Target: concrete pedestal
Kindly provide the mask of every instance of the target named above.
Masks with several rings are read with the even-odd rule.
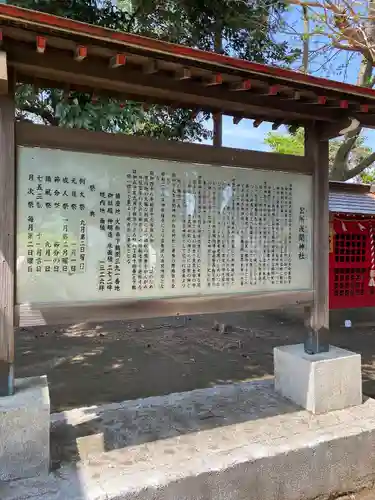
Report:
[[[45,475],[49,473],[49,458],[50,452],[49,448],[50,430],[50,405],[47,376],[15,380],[15,394],[11,396],[0,398],[0,481],[24,478]]]
[[[305,354],[303,344],[286,346],[274,348],[274,360],[275,390],[285,397],[313,413],[323,413],[334,410],[338,410],[361,404],[362,400],[361,355],[339,348],[331,346],[329,352],[312,355]]]

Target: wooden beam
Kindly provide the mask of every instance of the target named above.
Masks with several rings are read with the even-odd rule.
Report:
[[[8,92],[8,73],[7,60],[7,56],[6,52],[0,51],[0,95],[9,93]]]
[[[216,113],[214,114],[213,115],[213,146],[216,147],[221,147],[222,145],[223,123],[222,114],[220,113]]]
[[[221,74],[219,73],[214,75],[211,78],[205,82],[205,85],[209,87],[209,86],[213,86],[220,85],[223,83],[223,78]]]
[[[181,81],[182,80],[189,80],[191,77],[191,70],[188,68],[185,67],[176,72],[176,79]]]
[[[15,138],[14,133],[15,113],[13,99],[8,95],[1,95],[0,100],[0,396],[5,396],[13,394],[14,386],[14,306],[14,299],[15,249],[14,250],[16,220],[15,215],[15,180],[16,176],[15,157]]]
[[[305,159],[313,167],[313,239],[312,243],[313,261],[313,282],[314,298],[310,315],[309,336],[305,343],[305,350],[310,354],[329,351],[329,344],[327,336],[329,326],[329,307],[328,303],[329,293],[329,209],[328,205],[329,185],[329,147],[328,140],[321,140],[319,126],[315,124],[305,130]]]
[[[191,144],[181,142],[157,140],[143,137],[129,136],[122,134],[109,134],[76,129],[66,129],[59,127],[50,127],[25,123],[16,123],[17,144],[21,146],[45,147],[51,149],[57,149],[132,157],[143,157],[176,161],[188,163],[224,166],[223,165],[269,170],[296,172],[310,174],[309,165],[303,157],[237,149],[221,147],[215,148],[209,145]]]
[[[18,326],[23,327],[29,326],[75,324],[83,322],[97,322],[123,320],[127,321],[144,318],[164,317],[182,315],[212,314],[219,312],[233,312],[274,309],[290,306],[311,304],[313,293],[309,291],[295,291],[264,293],[247,293],[234,295],[196,296],[181,298],[117,301],[103,303],[70,305],[62,304],[20,304],[16,309],[16,321]]]
[[[47,40],[45,37],[41,36],[37,36],[36,39],[36,49],[38,53],[43,54],[45,52],[47,44]]]
[[[126,64],[126,55],[121,53],[120,53],[118,54],[117,54],[110,59],[110,67],[113,69],[117,68]]]
[[[351,121],[348,117],[336,123],[322,123],[320,126],[320,140],[326,141],[325,140],[333,139],[340,136],[340,131],[350,125]]]
[[[68,98],[71,92],[75,91],[90,94],[94,93],[99,97],[106,99],[115,97],[119,100],[128,101],[133,101],[153,105],[170,106],[176,109],[186,109],[191,110],[199,106],[199,108],[192,114],[196,117],[200,112],[213,113],[218,113],[222,112],[222,101],[213,100],[209,103],[205,100],[203,105],[197,104],[197,99],[187,95],[187,99],[181,100],[181,96],[171,93],[158,97],[154,97],[151,95],[140,95],[136,93],[111,91],[105,90],[92,86],[75,83],[73,84],[62,84],[58,88],[64,89],[65,93],[64,98]],[[56,82],[42,78],[37,78],[28,75],[17,73],[18,80],[35,86],[37,81],[39,89],[50,89],[56,87]],[[245,119],[256,119],[260,109],[235,103],[233,112],[225,113],[229,116],[238,116],[239,114]],[[269,117],[270,122],[284,113],[275,112],[275,116]],[[311,120],[294,120],[302,126]],[[262,107],[262,118],[264,121],[264,110]]]
[[[278,130],[278,129],[283,123],[283,121],[281,120],[277,121],[275,121],[272,125],[272,130],[274,131]]]
[[[75,61],[81,62],[82,61],[87,58],[87,47],[80,45],[76,47],[75,54],[75,58],[74,56]]]
[[[343,109],[348,109],[349,105],[349,101],[347,100],[340,100],[340,108]]]
[[[240,123],[243,118],[242,116],[233,116],[233,124],[236,125]]]
[[[269,87],[268,95],[271,96],[275,96],[279,93],[280,89],[280,86],[277,84]]]
[[[268,96],[257,95],[252,92],[233,92],[226,89],[224,85],[217,85],[213,88],[193,80],[187,81],[179,81],[161,71],[154,75],[151,81],[144,73],[129,68],[121,67],[115,72],[108,75],[108,64],[106,60],[92,56],[82,66],[61,51],[48,50],[41,59],[36,53],[27,50],[27,44],[16,43],[9,45],[8,56],[9,64],[17,70],[17,74],[28,74],[34,77],[45,78],[59,82],[55,86],[67,83],[74,85],[90,86],[99,90],[119,92],[159,99],[163,98],[167,101],[173,99],[183,104],[188,103],[205,109],[210,108],[219,108],[226,114],[241,112],[244,116],[249,114],[250,109],[255,112],[252,116],[263,115],[265,119],[276,118],[282,118],[286,121],[309,120],[336,121],[340,111],[328,109],[323,106],[312,107],[298,101],[294,102],[284,100],[277,98],[270,103]]]
[[[157,73],[159,69],[158,67],[158,63],[156,60],[152,59],[151,58],[143,67],[143,73],[147,75],[151,75]]]
[[[251,80],[242,80],[244,81],[236,82],[230,85],[229,89],[232,91],[246,91],[251,89],[252,85]]]

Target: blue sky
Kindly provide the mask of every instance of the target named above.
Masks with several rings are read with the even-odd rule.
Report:
[[[324,65],[325,62],[332,57],[333,53],[327,55],[321,54],[322,46],[327,44],[327,39],[323,37],[310,40],[310,50],[316,51],[316,55],[311,63],[310,72],[317,76],[323,77],[355,84],[357,76],[360,61],[359,57],[347,52],[339,52],[334,56],[329,64]],[[231,117],[224,117],[223,128],[223,145],[229,147],[258,150],[263,151],[268,151],[269,147],[264,144],[264,139],[267,133],[271,131],[271,124],[267,123],[263,123],[259,128],[254,128],[251,120],[243,120],[237,125],[233,125]],[[298,7],[293,7],[287,17],[288,31],[302,32],[301,13],[301,9]],[[364,134],[366,138],[366,144],[375,149],[375,130],[366,130]],[[300,40],[292,35],[286,35],[289,36],[290,44],[301,46]],[[278,132],[282,133],[286,133],[285,128],[280,128]],[[285,34],[279,36],[285,39]]]

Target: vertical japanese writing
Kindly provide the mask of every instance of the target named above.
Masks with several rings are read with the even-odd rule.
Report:
[[[121,217],[120,219],[121,211],[121,194],[117,192],[115,195],[115,208],[114,231],[114,238],[115,242],[114,253],[114,289],[117,293],[121,291]]]
[[[306,215],[306,210],[304,207],[300,207],[299,215],[298,238],[298,256],[300,260],[305,260],[307,257],[306,253],[307,247],[307,238]]]
[[[28,267],[27,268],[29,273],[32,273],[34,270],[35,257],[34,250],[34,217],[32,216],[28,216],[27,219],[28,225],[27,238],[28,236],[27,243],[27,263]]]
[[[160,200],[160,251],[159,288],[163,290],[165,287],[165,247],[166,241],[165,239],[166,235],[165,231],[166,215],[166,185],[161,182],[160,187],[160,191],[161,195]],[[153,184],[154,182],[154,172],[150,172],[150,178],[152,173]],[[174,185],[171,189],[175,189]]]
[[[70,213],[76,212],[84,212],[86,208],[85,200],[86,196],[85,190],[87,181],[85,177],[73,177],[54,175],[45,175],[33,173],[29,173],[27,190],[26,192],[28,209],[36,215],[28,215],[28,241],[27,245],[28,257],[28,272],[47,273],[65,273],[74,274],[78,272],[77,251],[79,240],[82,236],[82,219],[79,227],[73,228],[74,224],[69,221]],[[56,213],[56,209],[61,222],[60,231],[55,224],[51,229],[43,229],[43,219],[45,215]],[[95,185],[89,185],[89,191],[95,191]],[[94,217],[96,213],[92,209],[89,216]],[[84,272],[85,268],[81,261],[80,270]]]
[[[176,255],[177,247],[176,249],[177,227],[177,186],[176,177],[174,177],[172,181],[172,194],[171,217],[171,240],[170,244],[171,256],[171,288],[175,289],[177,285],[176,274]]]
[[[104,234],[106,239],[105,254],[105,258],[99,260],[98,289],[101,292],[121,292],[121,196],[120,192],[102,191],[99,194],[99,211],[100,215],[99,224],[99,228]]]
[[[86,268],[86,263],[87,241],[87,224],[85,220],[81,219],[80,222],[79,244],[79,270],[80,272],[84,272]],[[76,251],[76,248],[71,251]]]
[[[68,219],[63,219],[62,241],[61,248],[61,256],[62,272],[68,272],[69,268],[69,238]]]
[[[87,164],[88,156],[76,157],[77,168],[72,168],[73,160],[51,162],[51,151],[42,163],[38,160],[43,154],[35,150],[19,176],[22,205],[18,221],[20,232],[18,240],[22,281],[35,292],[36,284],[43,284],[44,274],[55,273],[46,283],[61,283],[61,298],[84,294],[85,286],[90,299],[106,300],[115,297],[136,297],[143,298],[285,289],[303,288],[310,278],[308,273],[310,254],[309,248],[311,225],[309,192],[311,183],[310,178],[275,172],[271,175],[261,171],[193,165],[137,158],[107,159],[105,174],[98,158]],[[59,152],[73,156],[77,153]]]

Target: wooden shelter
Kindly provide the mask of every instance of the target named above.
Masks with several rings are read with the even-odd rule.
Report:
[[[138,36],[122,33],[8,5],[0,5],[0,234],[1,265],[0,270],[0,392],[5,395],[13,392],[14,330],[15,326],[52,323],[189,314],[273,308],[298,303],[312,303],[308,352],[318,352],[328,347],[321,337],[328,327],[328,139],[337,135],[355,119],[367,128],[375,126],[375,94],[372,90],[304,75],[296,72],[270,67]],[[278,284],[274,291],[271,286],[251,294],[248,286],[245,293],[232,293],[229,284],[226,293],[198,293],[162,295],[140,300],[136,294],[114,301],[34,302],[29,295],[27,303],[22,302],[16,284],[16,250],[17,218],[23,217],[16,186],[20,181],[19,164],[26,155],[25,148],[35,148],[52,152],[51,168],[55,168],[54,151],[75,152],[133,158],[145,158],[189,164],[234,167],[265,173],[271,179],[279,172],[297,175],[296,182],[307,186],[311,179],[313,207],[312,214],[313,230],[308,243],[304,234],[305,207],[299,215],[300,259],[304,259],[305,245],[312,245],[312,280],[306,276],[306,286],[292,289],[290,277],[276,277],[278,264],[272,261],[262,280]],[[255,128],[263,121],[271,121],[275,130],[283,123],[306,128],[305,158],[200,145],[157,141],[143,138],[65,129],[15,122],[13,91],[17,82],[32,83],[38,88],[61,88],[68,94],[73,89],[97,95],[111,95],[121,99],[190,109],[193,117],[200,111],[231,115],[235,124],[244,118],[253,118]],[[287,190],[292,191],[292,182],[279,189],[259,182],[260,188],[285,202]],[[187,269],[194,276],[200,275],[198,260],[193,256]],[[177,252],[174,248],[171,261],[166,266],[172,266],[172,283],[174,279],[173,260]],[[242,262],[237,262],[238,270],[250,265]],[[55,290],[59,288],[59,273],[56,272]],[[290,228],[289,239],[299,237]],[[250,189],[245,181],[238,189]],[[273,210],[262,208],[264,217]],[[219,288],[218,277],[210,280]],[[81,224],[81,236],[85,234],[86,226]],[[284,278],[290,284],[283,290]],[[33,273],[33,284],[40,279]],[[259,235],[263,231],[258,219]],[[232,272],[231,285],[236,285]],[[236,236],[232,235],[233,251]],[[246,202],[252,208],[252,199]],[[248,220],[241,210],[243,220]]]

